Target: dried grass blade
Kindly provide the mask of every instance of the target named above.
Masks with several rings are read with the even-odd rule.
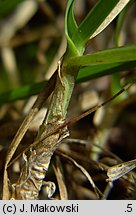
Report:
[[[106,180],[111,182],[118,179],[131,171],[135,168],[136,168],[136,159],[126,162],[118,164],[109,168],[107,172],[107,176],[110,177]]]
[[[9,199],[9,191],[7,187],[8,187],[8,176],[7,169],[8,165],[12,158],[17,148],[20,143],[20,142],[28,129],[31,123],[35,116],[43,105],[45,101],[51,93],[53,91],[56,80],[57,73],[55,72],[51,78],[50,79],[47,86],[41,91],[33,106],[24,120],[16,134],[9,148],[9,150],[7,154],[6,159],[4,170],[3,185],[3,199]]]
[[[67,189],[65,184],[63,174],[62,176],[63,171],[62,173],[62,168],[61,163],[58,157],[56,155],[56,163],[53,164],[53,167],[57,180],[60,193],[60,199],[63,200],[68,200],[68,196]]]
[[[98,189],[90,175],[84,167],[77,163],[74,159],[67,155],[61,152],[60,155],[61,153],[61,157],[62,156],[68,160],[72,163],[79,169],[80,169],[80,170],[86,177],[90,183],[93,188],[95,193],[96,193],[98,199],[101,198],[99,197],[103,195],[102,194],[100,190]]]

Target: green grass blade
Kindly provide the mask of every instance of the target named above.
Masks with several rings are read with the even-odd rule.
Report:
[[[77,30],[73,36],[72,39],[76,46],[82,50],[89,38],[92,38],[99,34],[102,31],[107,27],[109,23],[111,23],[114,18],[116,17],[129,1],[130,0],[99,0],[95,7],[93,8],[79,26]]]
[[[22,87],[19,87],[13,90],[5,92],[0,94],[0,105],[6,103],[15,101],[21,99],[25,99],[33,95],[35,95],[39,93],[43,87],[47,85],[48,82],[46,81],[42,81],[44,82],[36,83],[31,85],[27,85]]]
[[[73,13],[74,9],[74,4],[75,0],[69,0],[67,6],[65,18],[65,31],[66,35],[67,35],[71,38],[73,34],[73,31],[74,33],[77,29],[77,25],[74,17],[74,11]]]
[[[85,67],[81,69],[80,70],[77,77],[77,83],[79,83],[94,79],[107,75],[109,75],[119,72],[132,69],[132,68],[136,67],[136,61],[130,61],[132,62],[118,63],[107,64],[99,65],[94,65],[86,67]]]
[[[71,38],[72,38],[73,32],[77,31],[77,26],[74,16],[74,4],[75,0],[68,0],[67,9],[66,7],[65,22],[65,33],[67,41],[68,46],[68,50],[67,52],[73,53],[77,53],[77,49]]]
[[[116,48],[109,49],[102,51],[86,55],[82,56],[72,57],[67,63],[70,67],[73,66],[77,66],[81,67],[86,66],[98,64],[107,64],[120,62],[135,61],[136,59],[136,46],[135,44],[133,45]]]
[[[77,83],[79,83],[91,80],[92,79],[98,78],[105,75],[111,75],[111,74],[126,70],[132,69],[132,68],[136,67],[136,61],[130,61],[132,62],[118,63],[108,64],[98,65],[94,65],[80,69],[76,82]],[[30,85],[22,87],[6,92],[0,94],[0,105],[11,102],[21,99],[25,99],[33,95],[34,95],[38,94],[41,90],[41,89],[46,86],[48,82],[47,81],[43,81],[43,82],[32,84],[34,85]]]

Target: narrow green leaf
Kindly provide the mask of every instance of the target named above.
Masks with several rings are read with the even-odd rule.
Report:
[[[67,9],[66,7],[65,22],[65,33],[67,40],[68,49],[67,53],[69,54],[68,52],[72,53],[76,53],[78,52],[76,47],[72,40],[71,40],[73,33],[73,32],[77,31],[77,26],[74,16],[74,4],[75,0],[68,0]]]
[[[65,23],[65,31],[66,35],[69,35],[67,36],[72,37],[74,31],[75,32],[77,30],[77,26],[74,16],[74,11],[73,13],[74,9],[74,4],[75,0],[68,0],[67,9],[66,8]]]
[[[74,57],[70,58],[68,62],[67,61],[67,65],[71,67],[72,66],[77,66],[81,67],[86,66],[98,64],[107,64],[121,62],[131,61],[135,61],[136,59],[136,45],[129,45],[131,46],[126,46],[122,47],[109,49],[102,51],[90,54],[87,55]]]
[[[8,102],[12,102],[20,99],[25,99],[33,95],[34,95],[38,94],[43,87],[47,85],[48,82],[46,81],[42,81],[44,82],[36,83],[31,85],[27,85],[22,87],[19,87],[13,90],[1,93],[0,96],[0,105]]]
[[[119,72],[132,69],[132,68],[136,67],[136,61],[130,61],[132,62],[118,63],[107,64],[99,65],[94,65],[86,67],[81,68],[79,72],[77,78],[77,82],[75,83],[79,83],[94,79],[107,75],[109,75]]]
[[[132,61],[130,62],[120,63],[106,64],[98,65],[94,65],[86,67],[80,69],[76,82],[77,83],[79,83],[91,80],[92,79],[98,78],[102,76],[109,75],[122,71],[131,69],[135,67],[136,67],[136,61]],[[6,92],[0,94],[0,105],[10,102],[12,102],[21,99],[25,99],[33,95],[34,95],[38,94],[41,90],[42,88],[46,86],[48,82],[47,81],[43,81],[43,82],[32,84],[34,85],[31,85],[20,87],[16,89]]]
[[[110,3],[109,0],[99,0],[95,7],[93,8],[79,26],[72,38],[73,41],[76,45],[81,51],[82,53],[82,50],[89,38],[93,38],[106,28],[112,21],[120,12],[125,6],[129,1],[130,0],[110,0]]]

